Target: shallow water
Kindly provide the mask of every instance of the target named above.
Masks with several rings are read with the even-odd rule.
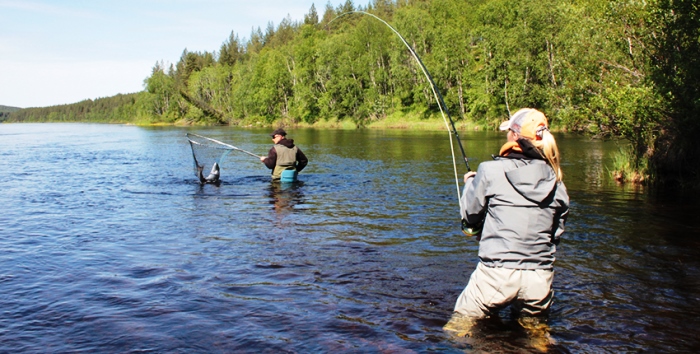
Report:
[[[312,161],[294,186],[270,184],[268,171],[256,158],[234,151],[222,162],[222,185],[198,185],[185,132],[200,133],[263,155],[272,145],[266,130],[226,128],[147,128],[118,125],[74,124],[1,124],[0,181],[2,212],[0,216],[0,352],[451,352],[478,351],[505,352],[532,351],[527,338],[509,317],[485,323],[471,341],[459,341],[446,335],[441,329],[476,263],[478,244],[460,233],[457,194],[446,132],[293,130],[289,133]],[[549,324],[554,343],[549,352],[696,352],[700,347],[696,328],[700,328],[700,222],[697,196],[654,193],[616,186],[605,173],[616,144],[563,135],[557,136],[566,163],[563,168],[572,203],[567,231],[557,254],[554,303]],[[501,147],[502,135],[465,131],[461,135],[473,169]],[[458,161],[460,175],[467,169]]]

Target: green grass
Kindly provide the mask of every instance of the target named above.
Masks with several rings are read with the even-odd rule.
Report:
[[[446,130],[447,128],[444,120],[440,114],[430,116],[426,118],[418,114],[407,114],[399,112],[380,119],[371,119],[362,126],[369,129],[396,129],[413,130],[436,131]],[[290,126],[335,129],[345,129],[350,130],[358,128],[358,124],[351,119],[343,119],[339,120],[333,119],[328,120],[321,120],[312,124],[305,123],[289,124],[284,124]],[[485,128],[472,122],[459,121],[454,123],[458,130],[478,130]],[[270,125],[274,126],[286,123],[282,121],[277,121]],[[450,124],[448,119],[447,124]]]
[[[646,158],[641,159],[635,163],[633,153],[627,148],[620,148],[619,151],[613,154],[612,168],[610,171],[611,175],[617,182],[622,183],[645,184],[651,181],[651,177],[649,173],[648,162]]]

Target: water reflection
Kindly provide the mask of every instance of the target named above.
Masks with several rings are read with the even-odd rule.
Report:
[[[556,353],[565,351],[550,334],[550,328],[547,323],[535,318],[521,318],[496,316],[475,320],[468,318],[459,318],[455,320],[454,315],[450,322],[452,325],[450,329],[446,331],[450,340],[458,347],[479,353],[498,353],[521,352],[525,350],[530,352],[543,353],[551,352]]]
[[[268,191],[268,196],[275,212],[278,213],[284,213],[291,212],[298,204],[304,204],[303,181],[298,181],[290,183],[273,181],[270,184]]]

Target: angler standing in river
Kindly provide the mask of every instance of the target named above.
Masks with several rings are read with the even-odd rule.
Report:
[[[264,163],[268,168],[272,170],[272,180],[277,181],[281,179],[283,171],[288,170],[292,170],[296,172],[302,171],[308,163],[308,159],[301,150],[294,144],[294,140],[286,138],[287,132],[283,129],[279,128],[272,132],[270,135],[275,145],[269,150],[268,155],[264,157],[260,157],[260,161]]]
[[[462,215],[469,227],[482,230],[477,236],[479,243],[479,262],[466,287],[458,297],[452,317],[444,327],[446,331],[456,332],[458,336],[470,335],[472,326],[477,319],[498,315],[498,311],[509,305],[519,317],[519,321],[526,329],[544,322],[551,306],[553,295],[552,282],[556,248],[560,240],[568,213],[569,198],[562,177],[559,152],[553,135],[549,132],[547,119],[543,113],[534,109],[525,108],[520,110],[500,126],[500,130],[507,130],[507,141],[494,161],[481,163],[477,172],[469,172],[464,175],[465,186],[461,201]]]

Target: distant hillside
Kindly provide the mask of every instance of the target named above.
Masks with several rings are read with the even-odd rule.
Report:
[[[118,94],[111,97],[99,98],[94,100],[87,99],[77,103],[51,106],[16,109],[16,111],[4,113],[0,111],[0,121],[17,122],[90,122],[113,123],[123,123],[132,122],[135,118],[139,116],[137,101],[143,102],[146,99],[139,99],[139,96],[143,96],[147,92],[138,92],[127,94]]]
[[[0,113],[9,113],[17,111],[21,109],[22,108],[17,107],[13,107],[0,105]]]

